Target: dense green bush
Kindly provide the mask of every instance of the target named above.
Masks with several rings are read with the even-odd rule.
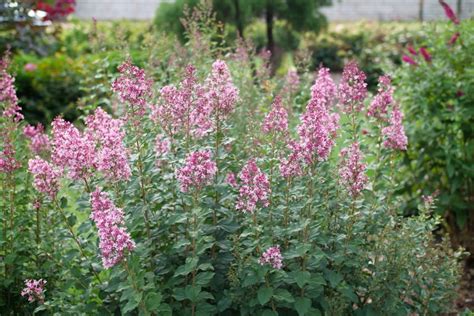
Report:
[[[407,53],[417,65],[406,64],[395,72],[400,100],[405,110],[407,118],[407,131],[411,141],[411,145],[405,156],[405,170],[401,174],[406,193],[412,198],[407,207],[408,211],[413,208],[420,194],[439,191],[439,203],[438,212],[446,217],[455,239],[470,249],[474,250],[474,129],[474,54],[474,22],[465,20],[460,26],[439,24],[431,26],[424,39],[414,44],[415,49],[425,47],[431,56],[432,61],[426,61],[420,53],[416,56]],[[457,31],[461,34],[455,43],[448,43]]]
[[[386,127],[399,115],[392,103],[379,119],[366,115],[370,101],[365,99],[364,76],[351,64],[340,88],[348,93],[336,96],[325,70],[319,71],[318,84],[313,86],[314,74],[307,69],[298,82],[294,74],[284,82],[269,76],[268,61],[243,43],[231,50],[217,46],[212,41],[219,29],[196,22],[187,47],[172,43],[155,42],[147,48],[152,56],[145,65],[146,73],[128,63],[120,66],[120,75],[114,75],[114,96],[108,97],[116,120],[98,109],[85,119],[85,127],[79,129],[58,119],[48,147],[36,153],[25,149],[30,141],[22,135],[23,123],[6,114],[2,116],[2,158],[13,158],[20,163],[9,169],[2,161],[1,179],[4,183],[0,207],[12,219],[1,224],[2,266],[2,314],[28,314],[35,310],[46,315],[62,313],[96,315],[117,314],[240,315],[375,315],[439,314],[450,309],[459,274],[459,252],[453,253],[445,236],[435,239],[432,232],[442,221],[430,211],[436,201],[429,199],[419,206],[420,215],[407,218],[397,215],[400,204],[394,193],[399,187],[394,177],[401,152],[390,148]],[[20,295],[24,279],[44,279],[46,291],[32,295],[33,303]],[[278,245],[281,252],[281,267],[278,254],[265,264],[263,253]],[[12,113],[12,99],[2,99],[2,113]],[[203,167],[195,155],[204,151],[210,154]],[[283,176],[285,162],[292,162],[294,174]],[[403,128],[398,124],[399,148],[404,149]],[[288,114],[288,130],[283,119],[285,110]],[[17,154],[6,150],[11,143]],[[257,200],[254,206],[245,199]],[[117,242],[127,247],[120,251]],[[33,179],[37,190],[30,189]],[[27,158],[31,174],[26,172]],[[390,88],[380,86],[390,95]],[[148,81],[151,73],[157,80]]]
[[[374,91],[376,90],[378,77],[383,74],[383,68],[389,65],[399,65],[401,61],[401,55],[406,43],[410,43],[416,40],[421,36],[420,31],[422,24],[414,23],[372,22],[359,22],[355,23],[345,23],[332,25],[328,31],[324,32],[317,36],[310,33],[304,34],[301,47],[309,49],[312,55],[312,66],[317,67],[321,64],[329,66],[335,71],[342,71],[344,63],[350,60],[357,60],[363,70],[367,73],[369,88]]]

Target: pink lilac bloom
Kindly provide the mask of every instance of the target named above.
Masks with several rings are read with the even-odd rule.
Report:
[[[157,136],[155,140],[155,151],[156,165],[158,168],[162,166],[163,159],[169,152],[171,148],[171,144],[170,140],[163,135],[157,135]]]
[[[300,81],[300,79],[296,70],[293,70],[289,69],[285,79],[285,83],[283,88],[281,94],[285,96],[290,96],[297,92],[299,87]]]
[[[15,79],[7,72],[7,68],[9,63],[8,59],[5,56],[0,63],[0,104],[4,103],[3,111],[2,115],[7,118],[12,118],[15,123],[23,119],[24,117],[20,112],[21,108],[18,104],[18,100],[15,89],[14,84]]]
[[[100,108],[97,108],[93,115],[89,115],[86,119],[86,130],[84,134],[88,135],[96,144],[96,150],[94,160],[94,166],[105,175],[106,178],[114,181],[123,180],[128,180],[131,175],[131,170],[128,161],[128,153],[124,143],[125,132],[123,128],[124,122],[119,119],[114,119],[106,112]]]
[[[366,165],[362,162],[363,156],[360,150],[359,143],[355,141],[349,148],[345,148],[341,150],[340,155],[342,162],[339,170],[339,174],[341,182],[347,189],[353,198],[357,197],[360,193],[365,187],[369,178],[365,175]]]
[[[122,261],[127,251],[131,251],[135,248],[135,244],[124,226],[124,215],[123,211],[115,206],[106,192],[102,192],[98,187],[91,195],[92,212],[90,217],[95,223],[99,233],[99,245],[101,252],[103,265],[106,269],[114,266]]]
[[[439,1],[443,8],[445,12],[445,14],[453,23],[457,25],[461,23],[460,22],[458,18],[452,9],[445,1],[441,0],[439,0]]]
[[[235,174],[232,172],[230,172],[226,175],[225,182],[226,183],[232,187],[237,189],[238,185]]]
[[[16,152],[14,147],[11,141],[8,137],[5,138],[5,142],[3,145],[3,149],[0,153],[0,172],[5,173],[11,173],[15,170],[21,167],[21,164],[15,157]]]
[[[407,55],[403,55],[402,57],[402,61],[411,65],[416,66],[417,64],[417,62],[409,56]]]
[[[405,132],[402,122],[403,118],[403,114],[398,107],[394,107],[394,108],[391,114],[390,121],[390,125],[382,129],[382,133],[387,139],[383,142],[384,147],[393,149],[398,150],[406,150],[408,141]]]
[[[318,160],[325,160],[329,155],[334,143],[333,139],[339,126],[339,115],[336,113],[331,113],[330,109],[336,94],[336,88],[329,74],[328,69],[322,68],[319,72],[320,75],[311,89],[311,98],[308,103],[306,111],[301,117],[301,122],[298,128],[298,134],[300,138],[299,143],[299,148],[300,152],[307,164],[311,164]]]
[[[454,45],[457,41],[460,36],[460,32],[455,32],[457,33],[453,34],[448,43],[450,45]]]
[[[393,88],[391,84],[391,80],[389,76],[380,76],[378,80],[379,84],[378,85],[378,92],[371,103],[368,110],[368,116],[374,117],[380,119],[385,119],[389,106],[393,104]]]
[[[341,81],[339,85],[339,101],[343,112],[347,114],[358,112],[362,110],[363,106],[363,102],[367,95],[367,91],[366,74],[361,70],[359,68],[356,62],[352,61],[347,64],[344,69]]]
[[[239,197],[236,205],[236,209],[247,213],[253,213],[259,203],[263,207],[269,207],[269,198],[271,193],[270,184],[266,174],[259,169],[254,159],[250,159],[240,172],[239,177],[242,183],[239,189]]]
[[[196,151],[189,154],[186,158],[184,166],[180,168],[176,171],[176,175],[179,182],[181,191],[186,193],[192,189],[199,190],[205,186],[210,184],[217,172],[217,164],[211,159],[212,153],[208,150],[201,151]]]
[[[268,248],[263,254],[262,254],[259,260],[260,265],[264,266],[263,265],[267,264],[271,265],[274,269],[281,269],[283,265],[282,262],[283,259],[281,254],[279,245]]]
[[[44,288],[47,282],[47,281],[42,279],[36,280],[32,279],[28,279],[24,281],[25,283],[25,287],[21,292],[21,296],[26,297],[27,297],[29,302],[31,303],[36,301],[43,305],[44,302],[44,298],[45,300],[44,294],[45,290]]]
[[[49,137],[45,134],[43,125],[39,122],[36,126],[28,125],[24,128],[23,133],[26,137],[30,139],[30,144],[29,146],[31,151],[35,154],[39,154],[50,151],[50,142]]]
[[[233,83],[229,69],[226,63],[221,60],[216,60],[213,64],[211,73],[204,82],[205,98],[215,120],[224,120],[233,111],[235,106],[239,99],[239,91]]]
[[[40,209],[42,205],[42,201],[40,199],[36,199],[33,203],[33,207],[35,210],[39,210]]]
[[[288,114],[286,110],[282,104],[282,100],[281,96],[277,96],[273,102],[271,111],[267,114],[264,120],[262,128],[263,132],[267,134],[270,133],[278,133],[276,132],[286,133],[288,129]]]
[[[160,95],[159,104],[152,107],[152,119],[160,124],[169,134],[173,135],[180,132],[188,135],[192,135],[199,138],[209,133],[212,127],[210,119],[211,110],[205,98],[203,87],[197,82],[196,75],[196,70],[194,66],[188,65],[185,69],[184,77],[178,87],[170,85],[163,87],[160,91]]]
[[[54,164],[67,169],[69,177],[74,180],[85,179],[91,176],[93,169],[94,171],[96,158],[95,151],[96,146],[91,134],[83,134],[71,123],[66,121],[59,117],[52,122],[52,153],[51,157]]]
[[[291,152],[288,158],[282,158],[279,167],[280,174],[285,178],[289,178],[297,176],[301,176],[303,174],[302,171],[299,157],[298,156],[298,152]]]
[[[147,77],[144,70],[132,64],[130,60],[127,60],[118,67],[118,71],[120,72],[120,76],[113,82],[112,87],[113,91],[117,93],[122,102],[128,102],[131,107],[132,116],[142,117],[145,113],[148,99],[152,96],[152,87],[153,81],[148,78]]]
[[[426,48],[425,47],[421,47],[420,50],[420,52],[426,62],[431,62],[432,60],[432,58],[430,54]]]
[[[47,195],[51,198],[54,199],[59,190],[59,182],[62,174],[63,173],[50,163],[37,156],[33,159],[30,159],[28,163],[28,168],[30,173],[34,175],[34,186],[38,191]]]

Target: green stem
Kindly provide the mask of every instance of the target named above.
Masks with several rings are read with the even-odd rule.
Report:
[[[132,287],[137,293],[141,293],[142,291],[138,286],[136,281],[135,279],[135,275],[130,268],[128,264],[127,260],[123,260],[123,264],[125,269],[130,277]],[[147,309],[145,303],[144,305],[143,299],[140,299],[139,306],[144,315],[150,315],[150,314]]]
[[[63,219],[71,235],[71,236],[77,245],[80,252],[83,258],[89,263],[90,269],[99,283],[102,283],[102,280],[94,269],[89,258],[85,253],[83,248],[77,236],[74,232],[73,228],[69,223],[67,219],[66,215],[60,206],[56,198],[53,201],[54,205],[61,215],[62,219]]]
[[[138,163],[137,165],[139,173],[140,183],[141,196],[144,206],[144,220],[146,229],[147,237],[151,239],[151,234],[149,220],[149,206],[146,198],[145,181],[145,177],[143,169],[142,152],[142,147],[139,142],[138,137],[137,137],[136,141],[136,145],[138,154]],[[137,134],[136,136],[138,136],[138,133]]]
[[[271,288],[270,285],[268,278],[268,273],[266,273],[265,276],[265,280],[266,288]],[[270,301],[273,312],[276,312],[276,308],[273,298],[271,298]]]

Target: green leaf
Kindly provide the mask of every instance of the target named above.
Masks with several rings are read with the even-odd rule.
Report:
[[[158,310],[161,304],[162,297],[160,293],[149,293],[146,295],[145,302],[146,306],[149,311],[154,311]]]
[[[76,216],[74,215],[70,215],[68,218],[68,223],[70,226],[74,226],[76,222]]]
[[[265,305],[271,298],[273,294],[273,289],[268,287],[262,287],[258,290],[257,295],[257,297],[259,302],[261,305]]]
[[[63,197],[60,200],[60,207],[63,209],[67,207],[68,202],[67,198]]]
[[[199,285],[203,286],[209,284],[210,280],[214,277],[215,273],[213,272],[201,272],[196,275],[196,277],[195,281],[197,285]]]
[[[311,277],[311,274],[307,271],[297,271],[294,276],[294,278],[297,284],[300,288],[303,288],[305,284],[307,284],[309,281]]]
[[[266,311],[265,309],[261,315],[264,316],[278,316],[278,313],[270,309],[266,309]]]
[[[185,295],[185,298],[195,303],[199,300],[200,293],[201,291],[201,287],[199,286],[197,286],[187,285],[184,291]]]
[[[326,277],[332,287],[334,288],[343,280],[343,276],[340,274],[336,272],[328,270],[327,272],[326,270]]]
[[[359,301],[358,297],[354,292],[352,289],[348,288],[343,288],[338,291],[353,302],[355,303]]]
[[[186,275],[192,272],[197,265],[199,259],[198,258],[188,257],[185,264],[179,267],[178,268],[175,273],[174,276]]]
[[[274,292],[276,293],[272,296],[276,299],[274,300],[290,303],[296,302],[292,295],[288,290],[284,289],[278,289]]]
[[[307,314],[309,311],[311,307],[311,300],[308,298],[304,297],[300,297],[296,299],[295,304],[295,308],[298,313],[299,316],[303,316]]]
[[[130,299],[124,307],[123,306],[122,313],[124,314],[128,312],[132,311],[138,306],[139,302],[133,299]]]

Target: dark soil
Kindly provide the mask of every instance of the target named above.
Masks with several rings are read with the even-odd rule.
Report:
[[[463,277],[460,284],[459,296],[455,303],[455,307],[456,311],[461,312],[466,310],[474,311],[474,258],[471,258],[466,261],[464,273]]]

